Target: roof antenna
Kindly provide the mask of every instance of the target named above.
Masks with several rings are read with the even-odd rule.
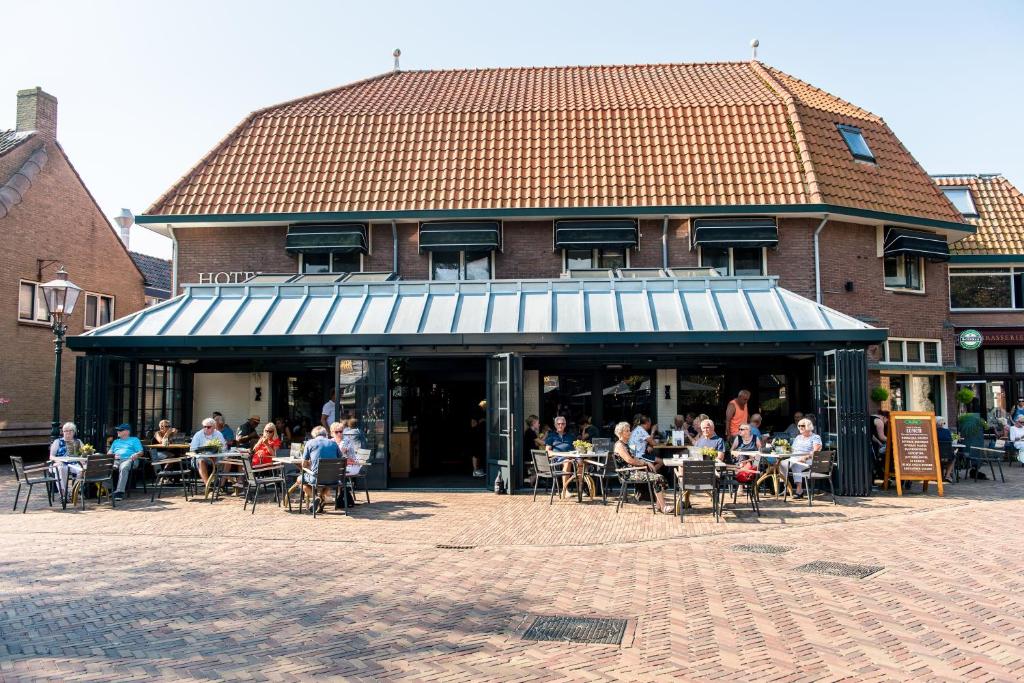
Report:
[[[401,54],[401,50],[396,48],[393,52],[394,62],[394,66],[393,70],[396,72],[400,70],[399,59]]]
[[[759,40],[755,38],[750,41],[750,45],[752,52],[752,58],[751,56],[752,61],[757,61],[757,49],[759,46]]]

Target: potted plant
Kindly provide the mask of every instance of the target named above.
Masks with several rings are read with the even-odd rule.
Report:
[[[890,394],[889,390],[881,386],[876,386],[871,390],[870,395],[871,400],[877,404],[881,404],[889,399]]]
[[[592,447],[592,443],[582,440],[577,440],[573,441],[573,446],[577,453],[586,454],[591,452]]]
[[[81,447],[80,451],[80,455],[85,456],[89,456],[95,454],[95,449],[93,445],[88,443],[84,443]]]
[[[223,447],[223,442],[219,439],[210,439],[205,445],[198,448],[196,452],[203,453],[219,453]]]
[[[783,438],[778,438],[773,441],[773,446],[776,454],[785,454],[789,453],[790,449],[790,444],[788,440]]]
[[[959,413],[962,415],[966,413],[967,407],[970,404],[976,399],[976,393],[972,390],[966,387],[963,387],[957,391],[955,397],[959,407]]]
[[[718,452],[715,448],[709,447],[701,447],[701,453],[702,457],[706,460],[714,460],[718,457]]]
[[[986,425],[985,421],[977,413],[964,413],[958,417],[958,433],[963,439],[964,443],[970,446],[981,446]]]

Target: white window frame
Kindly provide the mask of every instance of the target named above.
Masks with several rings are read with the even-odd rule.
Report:
[[[905,409],[910,411],[923,410],[925,406],[921,406],[916,400],[916,397],[910,389],[910,383],[909,378],[913,376],[929,376],[938,378],[939,387],[935,394],[942,397],[942,408],[947,416],[949,412],[947,392],[947,377],[945,373],[939,372],[935,372],[934,368],[930,369],[926,366],[920,370],[894,370],[890,371],[882,370],[880,374],[887,377],[896,376],[902,376],[908,378],[907,387],[907,395],[903,397],[906,402]]]
[[[96,308],[96,315],[98,320],[99,314],[99,302],[102,297],[110,300],[110,323],[116,319],[115,312],[115,302],[116,298],[114,295],[95,292],[89,292],[87,291],[83,293],[83,317],[85,329],[93,329],[103,325],[97,324],[90,324],[88,317],[88,301],[89,297],[93,297],[97,299]]]
[[[298,263],[298,274],[304,274],[304,260],[305,254],[300,253]],[[365,272],[365,258],[366,254],[360,252],[359,257],[359,272]],[[333,271],[334,252],[331,251],[329,261],[329,269],[332,274]]]
[[[591,263],[590,268],[600,268],[597,264],[601,248],[591,248]],[[568,264],[568,249],[562,248],[562,273],[566,275],[569,271]],[[633,250],[627,246],[621,249],[624,253],[624,268],[629,268],[631,263],[630,252]],[[573,251],[581,251],[584,249],[570,249]]]
[[[885,291],[890,291],[903,293],[926,294],[926,264],[923,256],[910,257],[918,259],[920,278],[920,288],[916,289],[907,287],[898,287],[889,285],[885,283],[885,266],[884,262],[886,258],[897,258],[897,274],[906,280],[906,271],[905,260],[908,256],[904,254],[898,254],[900,255],[889,257],[882,255],[883,275],[883,287]]]
[[[970,186],[947,186],[943,185],[940,189],[953,206],[960,212],[962,216],[969,217],[979,217],[976,203],[974,199]],[[959,209],[947,193],[950,191],[964,191],[970,204],[972,212],[964,212]]]
[[[949,290],[949,311],[954,312],[1020,312],[1024,306],[1018,307],[1024,303],[1016,301],[1016,288],[1013,280],[1019,274],[1024,273],[1024,267],[1016,266],[1009,264],[980,264],[978,265],[966,265],[948,268]],[[1007,308],[953,308],[952,303],[952,278],[957,277],[984,276],[984,273],[956,272],[962,270],[983,269],[1003,269],[1009,280],[1011,306]],[[998,274],[992,272],[993,276]]]
[[[481,282],[486,280],[468,280],[464,278],[466,258],[466,252],[463,250],[458,252],[459,256],[459,277],[457,281],[462,282]],[[493,280],[495,272],[495,250],[488,253],[490,276],[487,280]],[[434,281],[433,264],[434,251],[428,252],[428,276],[429,280]],[[455,252],[445,252],[449,254]]]
[[[735,270],[734,247],[728,247],[728,255],[729,259],[727,276],[735,276]],[[761,247],[761,278],[767,274],[767,247]],[[703,265],[703,247],[698,244],[698,267],[712,267]],[[741,276],[744,277],[757,277],[755,276]]]
[[[879,362],[880,365],[917,366],[924,368],[933,368],[943,366],[942,343],[940,339],[922,338],[903,338],[889,337],[885,344],[881,345],[882,358]],[[889,345],[892,341],[901,343],[903,360],[889,360]],[[937,358],[935,362],[925,362],[924,343],[936,343]],[[907,360],[907,344],[918,344],[920,361],[913,362]]]
[[[24,279],[19,279],[17,322],[23,324],[43,326],[49,326],[51,321],[44,302],[40,302],[41,290],[41,283]],[[20,297],[21,285],[31,285],[33,288],[33,318],[28,318],[21,318]],[[40,317],[41,313],[45,317]]]

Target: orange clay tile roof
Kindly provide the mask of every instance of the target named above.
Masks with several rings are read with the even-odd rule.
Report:
[[[759,62],[730,63],[515,68],[392,72],[254,112],[145,213],[169,215],[211,215],[268,213],[537,208],[831,204],[961,223],[959,214],[880,118]],[[839,122],[861,127],[878,165],[854,161],[835,125]]]
[[[941,175],[933,178],[940,187],[967,187],[970,191],[979,216],[965,219],[977,228],[976,233],[950,245],[950,252],[955,255],[995,254],[1000,255],[1024,255],[1024,195],[1003,176],[996,174],[978,174],[974,175]]]

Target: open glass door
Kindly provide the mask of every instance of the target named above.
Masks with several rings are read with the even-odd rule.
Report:
[[[370,488],[387,488],[388,454],[387,394],[388,386],[387,359],[383,356],[343,357],[337,359],[337,415],[339,420],[353,416],[359,419],[359,428],[363,433],[364,447],[371,451],[367,483]]]
[[[487,415],[488,432],[487,455],[487,481],[491,486],[499,475],[509,493],[513,493],[522,481],[522,463],[520,458],[522,435],[522,360],[517,354],[497,354],[488,358],[487,371],[487,388],[488,392]]]

